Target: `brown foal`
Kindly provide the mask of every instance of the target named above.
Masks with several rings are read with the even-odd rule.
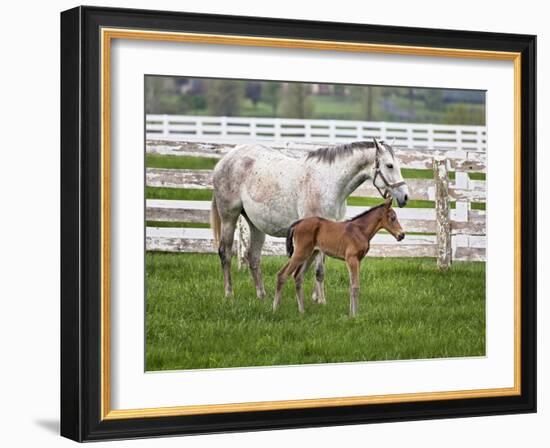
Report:
[[[274,311],[279,307],[283,285],[291,274],[294,274],[297,301],[300,313],[304,313],[304,302],[302,286],[305,274],[316,255],[319,251],[331,257],[343,260],[347,263],[350,279],[350,313],[352,317],[356,316],[358,304],[360,263],[369,250],[372,237],[381,229],[385,229],[401,242],[405,235],[392,206],[392,198],[388,197],[384,203],[365,212],[347,221],[338,222],[316,217],[311,217],[300,220],[291,225],[288,231],[286,241],[287,253],[291,258],[278,273],[276,292],[273,304]]]

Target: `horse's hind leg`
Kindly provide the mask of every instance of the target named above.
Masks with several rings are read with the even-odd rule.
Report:
[[[326,304],[326,300],[324,290],[324,266],[325,258],[324,253],[318,252],[315,259],[315,284],[314,289],[312,294],[312,298],[313,302],[317,302],[322,304]]]
[[[247,255],[250,270],[255,284],[257,296],[258,299],[263,300],[266,294],[263,282],[260,264],[262,248],[265,240],[265,234],[258,229],[248,220],[248,222],[250,229],[250,243]]]
[[[232,247],[233,245],[235,228],[238,216],[226,215],[222,217],[220,240],[219,248],[218,251],[223,271],[224,279],[225,296],[229,297],[233,295],[231,274]]]

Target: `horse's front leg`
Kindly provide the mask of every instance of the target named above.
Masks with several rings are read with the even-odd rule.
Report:
[[[317,255],[315,257],[315,282],[314,289],[312,295],[312,300],[317,303],[326,304],[326,301],[324,287],[324,269],[325,257],[323,253],[317,251]]]
[[[265,233],[262,232],[249,222],[250,230],[250,244],[248,252],[248,260],[250,269],[255,285],[257,296],[258,299],[263,300],[266,294],[262,278],[261,268],[260,267],[261,253],[265,238]]]
[[[359,286],[359,282],[360,262],[358,258],[354,256],[346,257],[346,261],[350,277],[350,316],[355,317],[357,313],[358,306]]]

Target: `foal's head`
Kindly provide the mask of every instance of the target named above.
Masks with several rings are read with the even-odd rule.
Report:
[[[405,238],[405,234],[397,218],[396,212],[392,207],[392,198],[391,196],[386,199],[384,206],[382,207],[380,227],[384,229],[394,236],[398,242]]]

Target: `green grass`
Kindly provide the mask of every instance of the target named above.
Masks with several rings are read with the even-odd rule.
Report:
[[[401,171],[403,178],[408,179],[433,179],[433,172],[432,170],[424,169],[418,169],[402,168]],[[449,175],[451,174],[455,174],[453,173],[449,173]]]
[[[189,156],[171,155],[164,155],[147,153],[145,162],[147,167],[152,168],[183,169],[213,169],[219,159],[214,158]]]
[[[235,299],[224,300],[222,277],[218,259],[215,255],[146,253],[146,370],[187,369],[387,360],[481,356],[485,354],[485,263],[457,263],[446,273],[437,272],[434,259],[384,259],[367,257],[362,264],[359,315],[354,319],[349,318],[348,274],[344,263],[328,259],[326,274],[327,306],[311,303],[311,271],[305,283],[306,300],[304,316],[298,313],[291,280],[285,286],[280,309],[274,314],[271,309],[275,275],[286,260],[282,257],[263,257],[262,265],[268,298],[262,301],[257,300],[249,272],[233,270]]]
[[[383,201],[379,198],[359,197],[352,196],[348,198],[347,203],[350,206],[373,206],[378,205]],[[406,207],[409,208],[435,208],[435,202],[427,200],[408,200]],[[476,210],[486,210],[486,203],[471,203],[471,209]],[[456,208],[456,202],[450,202],[451,209]]]
[[[151,199],[183,200],[191,200],[206,201],[212,199],[212,190],[206,189],[184,189],[176,188],[154,187],[146,186],[146,199]]]
[[[146,199],[153,199],[189,200],[199,200],[204,201],[212,199],[212,190],[204,189],[185,189],[156,187],[146,187]],[[379,198],[359,197],[350,196],[347,201],[348,206],[372,206],[379,205],[383,200]],[[407,204],[407,208],[435,208],[435,201],[424,200],[409,200]],[[485,203],[472,203],[471,208],[475,210],[485,210]],[[456,207],[455,202],[451,202],[451,209]]]
[[[348,198],[347,203],[350,206],[367,206],[369,207],[378,205],[382,203],[383,199],[379,198],[359,197],[352,196]],[[422,200],[408,200],[406,207],[409,208],[434,208],[435,204],[434,201]]]
[[[146,154],[146,166],[152,168],[183,169],[213,169],[219,159],[214,158],[189,156],[166,155],[155,154]],[[416,169],[402,168],[401,172],[404,178],[409,179],[433,179],[433,171],[428,169]],[[469,173],[470,179],[475,180],[485,180],[485,173]],[[452,181],[455,177],[455,172],[449,172],[449,177]]]
[[[486,209],[486,203],[471,203],[471,209],[474,210],[480,210],[485,211]]]
[[[486,175],[485,173],[481,173],[475,172],[477,173],[469,173],[469,178],[472,180],[486,180]]]
[[[153,227],[176,228],[210,228],[210,223],[190,222],[181,222],[159,221],[146,221],[146,227]]]

